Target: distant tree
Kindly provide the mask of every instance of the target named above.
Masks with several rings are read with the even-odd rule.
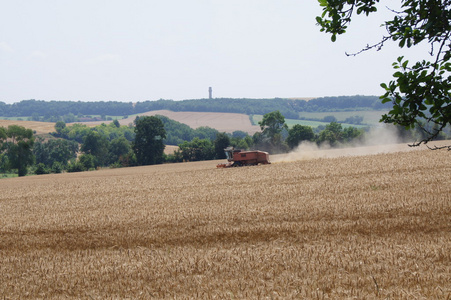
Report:
[[[118,128],[120,127],[120,124],[118,120],[116,119],[112,122],[114,125],[115,126]]]
[[[0,127],[0,172],[4,172],[8,170],[7,161],[7,156],[4,150],[6,149],[7,132],[5,128],[4,127]]]
[[[185,161],[192,161],[211,160],[215,158],[215,151],[214,144],[208,139],[200,139],[196,137],[190,142],[186,141],[179,145],[180,150]]]
[[[52,167],[55,162],[59,162],[62,166],[66,166],[71,159],[75,159],[78,151],[79,146],[78,142],[60,139],[51,139],[45,142],[42,138],[38,138],[34,145],[33,149],[33,153],[35,156],[37,164],[42,163],[48,168]]]
[[[351,116],[353,117],[349,117],[345,119],[344,123],[350,124],[354,124],[358,125],[362,124],[363,120],[363,117],[361,116]]]
[[[232,137],[235,138],[242,138],[242,139],[248,136],[248,134],[246,132],[242,131],[241,131],[237,130],[239,131],[235,131],[232,133]]]
[[[258,122],[262,131],[262,135],[259,136],[259,140],[257,144],[262,147],[263,150],[266,150],[272,153],[287,152],[287,146],[284,142],[282,134],[282,130],[288,131],[288,126],[286,125],[284,116],[278,111],[274,111],[264,115],[262,121]]]
[[[262,121],[258,122],[262,131],[262,133],[266,136],[270,138],[272,138],[276,135],[281,133],[283,129],[288,129],[288,127],[285,123],[285,119],[283,115],[278,111],[274,111],[264,115]]]
[[[342,141],[342,127],[341,123],[333,122],[327,125],[326,125],[325,129],[319,133],[318,140],[319,143],[327,142],[332,146],[338,145],[336,144]]]
[[[243,138],[239,137],[232,137],[230,140],[230,145],[236,148],[237,149],[247,150],[251,148],[253,144],[253,138],[250,136],[246,134]]]
[[[183,162],[183,155],[181,151],[180,150],[176,150],[171,154],[165,155],[165,161],[171,163]]]
[[[67,113],[69,114],[65,114],[62,118],[64,122],[69,123],[75,122],[78,121],[77,115],[76,117],[73,113]]]
[[[83,164],[79,161],[74,161],[69,164],[67,168],[67,172],[81,172],[86,170]]]
[[[158,117],[152,116],[148,116],[144,117],[138,118],[135,121],[135,140],[133,144],[133,150],[136,156],[137,162],[140,165],[150,165],[162,163],[164,160],[164,150],[165,146],[163,141],[166,137],[166,133],[163,122]]]
[[[36,168],[34,172],[37,175],[48,174],[49,172],[49,171],[43,163],[40,163],[36,165]]]
[[[51,172],[54,173],[62,173],[62,172],[64,168],[62,164],[60,162],[56,161],[55,161],[52,166],[51,168]]]
[[[83,143],[80,150],[86,154],[89,154],[95,157],[95,167],[99,166],[103,166],[107,164],[108,160],[108,152],[109,142],[107,138],[99,133],[94,131],[90,131],[83,139]]]
[[[32,150],[34,144],[34,140],[33,133],[31,129],[27,129],[21,126],[15,125],[10,125],[6,131],[7,140],[2,143],[6,143],[6,147],[3,147],[6,152],[8,163],[8,169],[17,169],[19,177],[27,174],[28,170],[28,166],[32,165],[34,161],[34,156]],[[0,135],[3,136],[6,130],[1,130]]]
[[[1,147],[6,140],[7,138],[7,131],[4,127],[0,127],[0,150],[1,152]]]
[[[89,170],[94,169],[97,165],[97,159],[94,155],[90,154],[82,154],[79,158],[79,164],[80,162],[83,166],[84,171],[85,170]]]
[[[111,141],[110,145],[109,146],[109,163],[111,164],[119,161],[120,158],[125,156],[132,150],[131,145],[129,141],[124,137],[120,137]]]
[[[56,122],[55,126],[55,130],[60,136],[62,133],[62,132],[66,127],[66,123],[63,121],[59,121],[57,122]]]
[[[225,154],[224,149],[230,146],[230,137],[225,133],[219,133],[214,141],[215,155],[217,159],[222,159],[226,158]]]
[[[31,116],[31,120],[34,121],[40,121],[40,117],[39,113],[35,112],[33,112]]]
[[[337,120],[335,116],[331,115],[327,116],[325,116],[322,121],[325,122],[329,123],[333,122],[337,122]]]
[[[359,130],[358,128],[352,127],[347,127],[343,129],[341,137],[341,142],[348,143],[346,142],[350,142],[362,136],[363,132],[363,130]]]
[[[292,149],[298,146],[301,141],[310,141],[314,140],[315,136],[312,127],[308,126],[304,126],[299,124],[295,124],[292,128],[288,130],[287,145]]]
[[[200,139],[207,139],[214,140],[216,136],[219,132],[215,129],[207,126],[201,126],[194,130],[194,137],[198,137]]]

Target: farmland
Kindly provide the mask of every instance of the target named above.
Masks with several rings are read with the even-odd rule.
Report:
[[[252,134],[260,130],[260,127],[256,125],[252,125],[248,115],[235,113],[202,112],[175,112],[167,110],[157,110],[138,114],[124,119],[117,119],[121,125],[127,125],[133,122],[136,116],[145,116],[162,115],[176,121],[187,125],[194,129],[202,126],[206,126],[217,129],[218,131],[231,133],[238,130],[244,131]],[[100,125],[104,121],[98,121],[96,122],[82,122],[87,125]]]
[[[386,111],[370,110],[366,111],[352,111],[330,112],[299,112],[299,119],[285,119],[287,125],[290,128],[297,124],[305,126],[315,127],[328,125],[331,122],[320,121],[328,116],[332,116],[336,118],[338,122],[344,122],[348,118],[356,116],[359,116],[363,118],[362,125],[350,124],[343,123],[343,126],[346,127],[350,126],[358,128],[362,128],[370,126],[376,126],[380,124],[379,121],[384,113],[388,113]],[[263,119],[263,115],[253,115],[252,119],[255,125]]]
[[[231,298],[396,299],[449,299],[451,294],[451,157],[448,151],[415,150],[380,154],[332,157],[327,155],[315,159],[307,157],[297,160],[286,156],[274,157],[275,163],[263,166],[223,169],[216,169],[214,161],[104,170],[91,172],[36,176],[0,180],[0,212],[0,295],[6,299],[80,299],[130,298],[137,299],[162,298]]]

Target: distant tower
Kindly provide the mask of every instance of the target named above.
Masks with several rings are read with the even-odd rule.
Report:
[[[209,87],[209,99],[212,99],[212,87]]]

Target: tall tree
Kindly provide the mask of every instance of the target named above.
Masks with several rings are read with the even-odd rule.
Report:
[[[108,152],[109,142],[106,136],[94,131],[90,131],[83,139],[83,143],[80,150],[86,154],[89,154],[95,157],[95,167],[100,166],[105,166],[108,161]]]
[[[283,129],[288,129],[287,125],[285,123],[285,118],[278,110],[265,114],[263,117],[262,121],[258,122],[263,133],[265,135],[270,138],[274,137],[276,134],[280,134],[281,133]]]
[[[215,148],[213,142],[209,139],[200,139],[197,137],[190,142],[185,141],[181,144],[179,146],[182,156],[185,161],[192,161],[211,160],[215,158]]]
[[[342,126],[340,123],[334,122],[329,123],[331,124],[326,125],[325,129],[319,133],[318,140],[319,143],[328,142],[331,146],[335,146],[337,143],[342,142],[343,134]]]
[[[7,138],[7,132],[5,128],[4,127],[0,127],[0,149],[1,151],[1,147],[3,143],[4,142],[5,142]]]
[[[412,63],[401,55],[393,65],[396,71],[393,75],[394,79],[387,84],[382,82],[381,87],[385,90],[385,94],[381,97],[383,103],[392,102],[393,108],[382,117],[381,121],[410,128],[417,126],[426,133],[426,137],[412,145],[417,146],[436,138],[446,126],[451,125],[451,65],[449,61],[451,57],[451,0],[401,0],[389,4],[401,4],[400,10],[389,9],[393,14],[393,19],[384,22],[387,33],[377,44],[369,45],[357,54],[370,49],[380,50],[388,42],[396,42],[400,48],[409,48],[425,42],[430,44],[430,60],[424,60]],[[332,41],[336,40],[337,35],[344,34],[355,13],[368,15],[377,12],[379,0],[318,0],[323,9],[322,16],[316,18],[321,30],[332,34]],[[451,150],[451,145],[447,147]]]
[[[226,148],[229,146],[230,146],[231,140],[230,142],[230,137],[225,133],[219,133],[214,141],[214,145],[216,157],[218,159],[222,159],[226,158],[226,156],[224,150]]]
[[[36,164],[42,163],[47,167],[52,167],[55,162],[59,163],[63,166],[67,166],[69,160],[77,158],[78,146],[78,142],[61,139],[51,139],[46,142],[41,138],[38,138],[33,147],[33,152],[36,158]]]
[[[124,137],[120,137],[111,141],[109,148],[109,163],[114,163],[118,162],[121,157],[124,158],[131,150],[131,146],[129,141]]]
[[[258,122],[262,131],[262,135],[260,137],[260,145],[266,150],[272,153],[285,152],[287,151],[287,147],[283,140],[282,131],[284,130],[288,130],[288,127],[285,122],[285,117],[277,110],[264,115],[262,121]]]
[[[144,117],[138,118],[135,121],[135,134],[136,132],[135,140],[133,144],[133,149],[136,155],[136,158],[139,165],[150,165],[162,163],[164,160],[164,150],[165,146],[163,141],[166,137],[166,133],[163,122],[158,117],[152,116],[148,116]]]
[[[3,172],[7,170],[7,158],[5,152],[4,154],[4,150],[6,145],[7,136],[7,132],[5,128],[4,127],[0,127],[0,172]]]
[[[15,125],[10,125],[6,131],[7,138],[6,143],[6,153],[8,160],[8,169],[18,169],[18,176],[24,176],[28,173],[28,168],[34,161],[34,156],[32,152],[32,148],[34,143],[33,133],[31,129],[27,129],[21,126]],[[2,134],[0,131],[0,135],[3,135],[4,129]]]
[[[299,124],[295,124],[288,132],[287,143],[290,148],[292,149],[298,146],[301,141],[311,141],[314,139],[315,135],[311,126],[304,126]]]

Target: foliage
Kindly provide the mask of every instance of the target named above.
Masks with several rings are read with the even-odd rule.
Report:
[[[25,100],[11,104],[0,102],[0,116],[11,117],[30,117],[35,120],[55,122],[59,121],[70,122],[81,121],[82,116],[100,115],[123,116],[143,113],[149,111],[164,109],[174,111],[218,112],[251,114],[265,114],[278,109],[286,118],[298,119],[298,112],[308,111],[312,112],[369,109],[389,109],[389,104],[382,104],[376,96],[365,96],[357,95],[352,96],[326,97],[309,100],[276,98],[270,99],[240,99],[228,98],[206,99],[196,99],[179,101],[165,100],[139,102],[135,104],[119,102],[91,102],[57,101]]]
[[[74,161],[69,164],[67,168],[67,172],[82,172],[86,170],[83,164],[79,161]]]
[[[57,161],[55,161],[52,166],[51,168],[51,172],[54,173],[62,173],[64,166],[63,168],[63,164]]]
[[[424,60],[412,63],[403,56],[399,57],[393,66],[396,71],[393,75],[394,79],[387,84],[382,82],[381,87],[385,90],[385,94],[381,97],[383,103],[392,103],[392,109],[382,117],[381,121],[400,125],[411,129],[417,126],[426,133],[426,137],[412,145],[417,146],[436,138],[443,131],[446,126],[451,125],[451,65],[449,61],[451,57],[451,0],[420,1],[416,0],[400,0],[401,6],[400,11],[392,10],[393,19],[385,21],[384,25],[388,34],[378,43],[367,47],[360,52],[375,48],[379,51],[387,41],[396,42],[400,48],[409,48],[425,42],[430,44],[430,61]],[[321,30],[332,34],[332,41],[336,40],[337,35],[345,33],[354,13],[368,15],[377,12],[377,4],[380,0],[353,0],[349,1],[337,0],[319,0],[320,4],[323,8],[323,13],[321,17],[317,17],[317,22],[321,26]]]
[[[0,130],[0,141],[2,145],[0,148],[0,153],[3,151],[7,158],[3,160],[8,163],[4,168],[8,170],[13,169],[18,169],[18,176],[25,176],[28,171],[28,166],[32,165],[34,161],[34,156],[32,150],[34,142],[33,133],[31,129],[27,129],[21,126],[15,125],[11,125],[6,129]],[[7,138],[5,141],[4,137],[5,133]]]
[[[263,134],[270,138],[274,137],[274,135],[279,134],[281,133],[283,129],[288,129],[287,125],[285,123],[285,118],[279,111],[275,111],[264,115],[262,120],[259,124]]]
[[[63,134],[63,131],[66,127],[66,123],[63,121],[57,121],[55,125],[55,129],[56,133],[60,135]]]
[[[158,117],[152,116],[148,116],[144,117],[138,118],[135,121],[135,134],[136,132],[135,140],[133,144],[133,150],[136,156],[137,162],[140,165],[149,165],[158,164],[163,162],[163,153],[165,146],[163,141],[166,137],[166,133],[163,122]]]
[[[173,120],[165,116],[155,115],[163,122],[166,133],[166,137],[164,141],[166,145],[177,145],[186,141],[191,141],[195,138],[203,139],[207,138],[213,140],[214,140],[219,132],[215,129],[208,127],[203,126],[196,129],[193,129],[187,125]]]
[[[38,163],[36,166],[34,173],[37,175],[47,174],[50,173],[49,171],[43,163]]]
[[[346,118],[344,122],[345,123],[350,124],[361,125],[363,121],[363,117],[361,116],[352,116],[347,118]]]
[[[109,163],[111,164],[117,162],[128,154],[128,153],[132,151],[131,145],[127,140],[125,137],[120,137],[111,141],[109,145]]]
[[[82,154],[79,158],[79,163],[82,165],[84,170],[90,170],[94,169],[98,166],[97,161],[97,157],[91,154]]]
[[[63,167],[66,166],[71,159],[75,159],[78,151],[79,146],[77,142],[61,139],[51,139],[45,142],[42,138],[38,138],[33,148],[33,153],[35,156],[37,164],[41,163],[48,167],[52,167],[56,162],[60,163]]]
[[[274,111],[264,115],[262,121],[258,122],[262,131],[260,135],[254,135],[255,139],[254,143],[256,144],[264,150],[269,152],[273,154],[282,152],[286,152],[288,150],[286,145],[284,142],[282,132],[288,130],[288,126],[286,125],[284,116],[278,111]]]
[[[315,137],[312,127],[308,126],[305,126],[297,124],[292,127],[288,132],[287,143],[291,150],[292,149],[298,146],[300,142],[305,141],[313,141]]]
[[[116,119],[111,123],[114,123],[112,124],[118,128],[120,127],[120,124],[118,120]]]
[[[179,150],[177,150],[172,154],[165,155],[165,162],[172,163],[184,162],[183,161],[183,155],[181,151]]]
[[[83,143],[80,150],[86,154],[90,154],[95,158],[94,167],[103,166],[108,163],[108,154],[109,142],[106,136],[94,131],[90,131],[83,139]]]
[[[226,158],[226,156],[224,150],[226,148],[229,146],[230,146],[230,140],[229,136],[225,133],[219,133],[214,141],[215,157],[218,159],[222,159]]]
[[[342,140],[342,125],[338,123],[334,122],[328,124],[324,130],[320,132],[319,136],[318,137],[318,143],[322,143],[327,141],[331,146],[335,146],[339,142]]]
[[[354,127],[348,127],[344,129],[340,123],[334,122],[329,123],[331,124],[326,125],[325,129],[320,132],[317,139],[317,143],[322,143],[326,142],[332,146],[336,146],[339,144],[348,143],[360,137],[364,132]]]
[[[6,142],[7,136],[7,132],[5,128],[4,127],[0,127],[0,146],[2,145],[5,140]]]
[[[180,150],[184,161],[192,161],[211,160],[215,158],[215,148],[213,142],[209,139],[200,139],[196,137],[190,142],[186,141],[179,145]]]

